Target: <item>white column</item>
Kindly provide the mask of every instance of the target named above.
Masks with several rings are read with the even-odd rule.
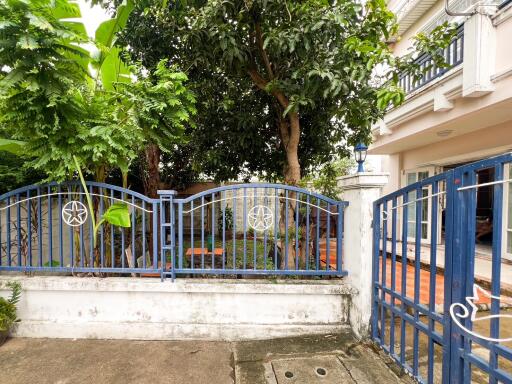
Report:
[[[494,87],[491,79],[495,72],[496,48],[496,31],[488,11],[484,8],[480,7],[477,13],[471,16],[464,24],[463,83],[463,97],[479,97],[493,91]]]
[[[352,298],[349,316],[350,324],[356,336],[361,338],[369,336],[372,299],[372,232],[373,202],[380,197],[382,187],[387,183],[390,174],[384,173],[357,173],[359,174],[338,178],[338,184],[343,190],[343,200],[348,201],[349,205],[346,209],[344,231],[344,269],[348,271],[347,279],[350,285],[358,291]]]

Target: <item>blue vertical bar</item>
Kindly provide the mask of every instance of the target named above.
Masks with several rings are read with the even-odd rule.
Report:
[[[474,273],[475,251],[476,214],[476,205],[477,189],[475,188],[463,192],[463,194],[467,199],[467,209],[466,213],[467,217],[467,225],[464,227],[465,231],[465,243],[466,251],[463,256],[466,262],[465,275],[464,274],[465,282],[464,288],[466,298],[473,294]],[[463,383],[471,383],[471,365],[465,357],[470,354],[472,350],[471,339],[467,337],[463,337],[464,343],[464,350],[463,354],[464,362],[464,366]],[[475,171],[472,170],[467,173],[467,179],[468,185],[475,185],[477,182],[477,176]],[[465,325],[467,329],[472,330],[472,321],[469,319],[464,319]]]
[[[437,256],[438,212],[438,197],[439,187],[438,189],[439,182],[434,182],[432,185],[432,192],[431,215],[432,218],[431,223],[431,243],[430,266],[429,303],[429,310],[432,314],[436,312],[435,302],[436,294]],[[428,351],[428,359],[427,376],[428,384],[433,384],[434,380],[434,368],[435,356],[434,341],[431,335],[435,332],[435,322],[431,317],[429,319]]]
[[[305,261],[305,269],[309,271],[309,267],[310,239],[310,195],[309,192],[306,196],[306,240]]]
[[[403,208],[402,213],[402,247],[401,270],[401,312],[400,314],[401,320],[400,352],[400,362],[402,366],[405,365],[406,331],[405,333],[406,321],[405,323],[406,306],[403,299],[407,297],[407,287],[406,283],[407,279],[407,274],[408,260],[407,256],[408,230],[408,193],[404,192],[402,195],[402,204]]]
[[[147,239],[146,228],[146,204],[145,200],[141,200],[142,208],[142,269],[146,269],[147,260],[146,259],[146,243]],[[102,260],[103,260],[103,251],[102,253]],[[103,234],[103,229],[102,231],[102,236]],[[102,261],[102,265],[103,265],[103,261]]]
[[[280,212],[279,207],[278,191],[277,189],[273,189],[274,193],[274,270],[280,269],[279,261],[278,256],[278,235],[279,229],[278,218],[280,217],[279,212]],[[281,242],[281,248],[282,246],[282,240]]]
[[[6,249],[7,257],[7,264],[10,268],[12,263],[11,250],[11,222],[10,203],[11,199],[9,196],[7,199],[6,226],[6,235],[7,245]]]
[[[419,306],[420,292],[421,250],[421,242],[422,208],[423,200],[421,200],[422,196],[422,188],[418,187],[416,190],[415,203],[415,253],[414,274],[415,278],[414,283],[414,303]],[[413,375],[418,378],[419,372],[419,330],[417,326],[414,326],[413,335]],[[419,322],[419,312],[415,307],[414,312],[415,325]]]
[[[267,262],[268,256],[267,251],[268,231],[267,227],[266,229],[265,227],[264,234],[264,270],[267,270]],[[264,205],[268,207],[269,207],[268,193],[268,189],[266,188],[264,188]]]
[[[256,270],[257,268],[257,259],[256,246],[257,232],[255,228],[253,228],[253,269]],[[260,202],[256,199],[258,199],[257,189],[255,188],[253,188],[253,194],[254,202],[253,206],[257,205]]]
[[[156,211],[154,207],[153,212],[154,212],[153,217],[153,236],[155,240],[155,234],[158,233],[158,229],[159,227],[160,247],[160,265],[161,277],[163,280],[163,273],[165,266],[166,259],[165,238],[165,225],[166,221],[165,208],[165,201],[164,194],[159,192],[158,191],[159,197],[159,216],[160,226],[156,221]],[[157,244],[154,248],[154,268],[158,268],[158,256],[156,252],[158,245],[158,237],[156,240]],[[171,260],[171,264],[174,265],[174,260]]]
[[[27,192],[27,228],[28,254],[28,258],[29,266],[32,266],[32,216],[31,207],[30,192],[30,188]]]
[[[72,227],[68,225],[69,232],[70,253],[69,251],[70,257],[70,264],[71,268],[75,267],[74,246],[74,232]],[[72,201],[71,188],[69,184],[67,187],[68,196],[67,202],[68,202]],[[61,215],[62,217],[62,212]]]
[[[115,245],[114,243],[115,239],[115,235],[114,230],[115,232],[115,227],[111,224],[110,223],[110,227],[111,247],[111,267],[115,269]],[[110,193],[110,207],[114,202],[114,192],[111,188]]]
[[[300,194],[301,193],[297,192],[296,193],[292,194],[296,196],[295,207],[295,271],[299,270],[299,260],[300,256],[299,251],[299,216],[300,202],[299,204],[300,198]]]
[[[336,235],[336,262],[337,270],[340,274],[342,271],[342,259],[343,225],[344,218],[343,211],[343,204],[339,203],[337,205]]]
[[[316,261],[315,270],[318,271],[320,270],[320,217],[321,213],[320,212],[320,200],[317,196],[316,203],[317,203],[316,208],[316,242],[315,240],[316,246]]]
[[[222,215],[222,269],[225,270],[226,268],[226,219],[225,212],[227,207],[226,192],[227,191],[223,191],[221,194],[222,203],[221,208],[223,204]]]
[[[201,199],[201,269],[205,270],[203,269],[205,268],[204,259],[204,255],[205,257],[204,250],[205,241],[204,237],[205,235],[204,231],[205,227],[204,216],[205,212],[204,211],[204,196],[202,196]]]
[[[183,203],[179,201],[178,206],[178,260],[179,270],[183,269],[183,215]]]
[[[95,263],[94,252],[94,245],[93,232],[94,230],[92,220],[88,220],[89,222],[89,228],[90,258],[90,267],[96,267]],[[89,188],[89,192],[92,197],[93,195],[93,188],[91,185]],[[94,212],[90,212],[90,216],[94,215]],[[94,204],[93,202],[93,206],[94,208]]]
[[[395,297],[394,295],[396,291],[396,262],[397,230],[397,208],[398,202],[397,197],[393,197],[391,204],[391,214],[392,218],[391,223],[392,227],[391,230],[392,234],[391,243],[391,290],[393,294],[391,297],[391,305],[390,336],[390,352],[393,356],[395,353],[395,328],[396,328],[394,311],[395,307]]]
[[[60,266],[64,268],[63,247],[63,239],[62,206],[62,192],[60,184],[59,184],[57,188],[58,198],[58,223],[59,235],[58,233],[59,239],[59,258]]]
[[[491,294],[496,297],[501,297],[501,267],[502,263],[501,259],[502,251],[502,233],[504,227],[503,220],[503,184],[494,184],[493,205],[493,229],[492,240],[492,259]],[[497,380],[494,373],[498,367],[498,355],[495,348],[496,344],[490,342],[489,349],[489,366],[490,370],[489,375],[489,384],[496,384]],[[495,317],[490,320],[490,337],[496,339],[500,339],[500,321],[499,317]],[[494,167],[495,181],[504,181],[504,163],[499,163]],[[500,299],[491,299],[491,316],[500,314]],[[512,205],[512,202],[507,203]]]
[[[326,271],[330,271],[330,245],[331,219],[331,207],[330,203],[327,203],[327,214],[326,235]]]
[[[212,247],[211,251],[212,251],[211,257],[211,261],[212,269],[215,269],[215,250],[216,246],[215,245],[215,196],[212,192],[211,197],[211,202],[212,206],[211,211],[212,211],[211,224]]]
[[[105,234],[104,225],[102,225],[100,229],[100,267],[103,268],[105,267]],[[99,216],[100,220],[103,216],[104,212],[104,192],[105,194],[104,188],[99,187]],[[143,234],[143,242],[144,238],[145,234]]]
[[[16,196],[17,224],[17,263],[18,267],[22,265],[21,254],[21,208],[20,197],[19,192]]]
[[[382,246],[382,254],[381,281],[382,287],[387,287],[386,281],[387,257],[387,239],[388,213],[388,202],[387,200],[383,202],[383,223]],[[380,328],[381,332],[380,339],[383,346],[385,344],[386,322],[386,309],[384,305],[386,298],[386,294],[384,289],[381,290],[381,304],[380,308],[381,314],[381,319]]]
[[[236,233],[237,213],[237,203],[236,199],[238,196],[238,190],[234,189],[233,192],[233,243],[232,241],[233,247],[233,256],[232,254],[233,260],[233,266],[232,264],[233,269],[237,269],[236,264]]]
[[[124,270],[125,266],[125,256],[126,258],[125,249],[125,229],[123,228],[121,228],[121,266]],[[121,192],[121,200],[125,201],[125,193],[123,192]]]
[[[170,252],[171,262],[171,269],[172,281],[174,282],[176,275],[176,257],[175,253],[176,251],[175,241],[176,237],[175,230],[176,221],[175,214],[176,216],[174,197],[176,191],[172,191],[169,197],[170,211],[170,226],[171,248]],[[183,235],[179,241],[179,245],[181,248],[181,253],[179,257],[181,265],[183,265]],[[162,264],[162,281],[164,276],[163,273],[166,269],[166,262],[165,257],[163,257]],[[179,219],[183,221],[183,204],[184,203],[180,202],[181,212],[179,215]]]
[[[133,268],[137,268],[137,262],[136,251],[135,242],[136,242],[135,238],[135,234],[137,223],[136,216],[135,199],[133,195],[131,197],[131,204],[132,204],[131,208],[132,212],[131,219],[131,225],[132,229],[131,234],[131,238],[132,258],[132,262]]]
[[[194,256],[195,252],[194,235],[194,202],[193,199],[190,203],[191,224],[191,232],[190,236],[191,242],[191,253],[192,251],[191,258],[191,268],[194,269]]]
[[[80,263],[80,267],[84,267],[84,246],[85,248],[84,235],[83,226],[79,226],[79,239],[80,245],[79,243]],[[82,204],[83,202],[83,195],[79,192],[79,200]],[[81,185],[79,191],[83,191]],[[92,215],[92,211],[88,214]]]
[[[288,270],[289,250],[288,251],[289,233],[289,226],[288,201],[288,190],[285,190],[285,270]]]
[[[247,190],[245,187],[243,190],[243,231],[244,235],[243,244],[244,242],[243,249],[243,270],[247,269],[246,261],[247,251]]]
[[[162,220],[163,211],[162,200],[160,196],[160,202],[152,202],[152,225],[153,229],[152,231],[153,253],[152,257],[153,261],[153,269],[158,269],[158,251],[159,253],[158,246],[158,217],[159,213]],[[163,226],[160,226],[161,231],[163,232]],[[164,250],[161,250],[162,255]]]
[[[48,186],[48,198],[47,202],[48,208],[48,249],[50,266],[53,267],[53,229],[52,208],[52,201],[51,188],[52,187]],[[30,252],[31,254],[31,249]]]
[[[373,246],[372,269],[372,311],[371,324],[372,338],[375,340],[380,339],[378,323],[378,318],[379,314],[378,309],[378,299],[379,289],[377,285],[379,282],[379,273],[380,251],[380,213],[381,211],[380,204],[374,202],[373,209]]]

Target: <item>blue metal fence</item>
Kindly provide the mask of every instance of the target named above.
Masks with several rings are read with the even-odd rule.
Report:
[[[93,203],[97,220],[101,217],[111,204],[123,201],[130,209],[131,228],[122,228],[109,224],[104,224],[99,227],[97,235],[97,247],[93,243],[93,227],[83,187],[78,183],[73,183],[37,185],[21,188],[0,196],[0,270],[17,271],[42,271],[84,273],[160,273],[158,262],[159,246],[155,230],[150,238],[150,229],[158,226],[159,201],[126,189],[101,183],[87,182],[87,187]]]
[[[159,199],[153,199],[129,190],[106,184],[87,182],[87,189],[93,200],[93,214],[88,208],[85,193],[80,183],[52,184],[25,187],[0,196],[0,271],[50,271],[54,272],[138,274],[145,276],[207,275],[212,274],[227,276],[252,274],[259,275],[320,275],[342,276],[346,274],[342,264],[342,241],[343,215],[346,202],[336,201],[300,188],[275,184],[251,184],[233,185],[215,188],[184,199],[176,199],[176,191],[159,191]],[[122,228],[109,224],[100,225],[97,231],[97,242],[94,246],[91,213],[99,221],[108,207],[117,202],[124,202],[129,206],[131,224],[130,228]]]
[[[174,277],[178,274],[267,275],[325,275],[342,276],[346,274],[342,266],[342,234],[344,209],[347,203],[316,194],[304,189],[284,185],[259,183],[229,185],[202,192],[184,199],[173,199],[170,214],[165,215],[162,222],[167,231],[163,234],[165,258],[171,257],[174,261],[167,273]]]
[[[510,166],[512,155],[507,154],[457,168],[410,185],[376,201],[374,205],[374,252],[373,275],[374,289],[372,327],[372,338],[406,370],[422,383],[465,383],[512,383],[512,347],[511,341],[512,317],[503,307],[507,302],[511,305],[512,283],[501,278],[501,271],[511,267],[504,263],[504,253],[512,253],[512,195]],[[490,275],[483,270],[475,270],[477,255],[475,244],[477,215],[477,191],[487,188],[493,197],[492,216],[492,250]],[[494,175],[494,181],[479,184],[478,173],[485,169]],[[482,309],[480,300],[490,301],[489,311],[472,318],[473,310]],[[473,299],[476,284],[486,288],[481,290],[480,299]],[[425,219],[430,236],[425,236]],[[505,199],[504,188],[508,191]],[[503,208],[507,201],[507,211]],[[476,300],[474,309],[471,304]]]

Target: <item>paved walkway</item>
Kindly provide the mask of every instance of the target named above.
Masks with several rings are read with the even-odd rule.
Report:
[[[492,263],[491,256],[492,254],[488,247],[477,243],[476,247],[475,268],[475,279],[490,284],[492,272]],[[512,265],[510,261],[501,262],[501,275],[502,287],[508,291],[512,292]],[[420,260],[423,265],[431,265],[431,247],[426,245],[422,245],[420,251]],[[441,244],[436,247],[437,252],[436,259],[436,266],[444,270],[445,258],[445,250],[444,245]],[[415,261],[415,245],[412,243],[407,243],[407,259],[411,261]],[[402,256],[402,241],[397,241],[396,249],[398,257]],[[391,241],[387,241],[387,250],[390,255],[391,253]]]
[[[44,339],[9,339],[0,349],[0,384],[82,384],[127,384],[131,383],[146,384],[174,383],[179,384],[316,384],[344,383],[349,384],[387,383],[412,383],[408,377],[398,377],[399,371],[394,364],[377,353],[369,345],[357,344],[349,333],[343,334],[246,342],[150,341]]]

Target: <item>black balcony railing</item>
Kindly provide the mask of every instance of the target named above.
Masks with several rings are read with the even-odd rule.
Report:
[[[441,67],[436,66],[431,55],[425,54],[418,57],[415,61],[419,64],[421,69],[425,71],[421,79],[415,80],[413,76],[409,74],[405,74],[399,78],[399,85],[404,89],[407,94],[412,92],[422,87],[443,75],[450,70],[463,62],[464,25],[462,24],[458,27],[456,35],[450,44],[445,50],[445,59],[448,66],[440,68]]]

